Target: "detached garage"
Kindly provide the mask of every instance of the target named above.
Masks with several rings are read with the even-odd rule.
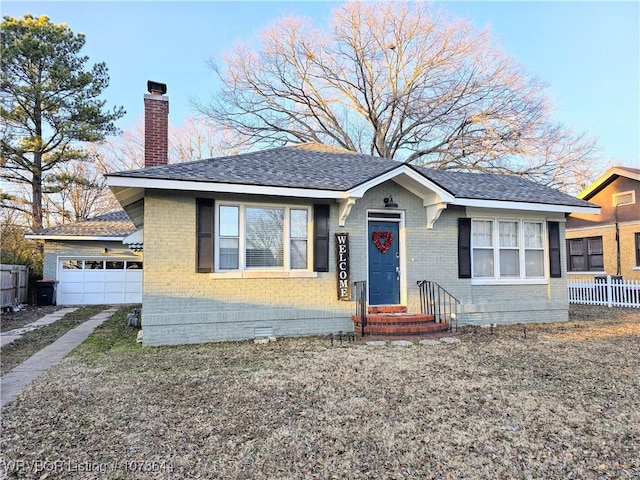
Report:
[[[29,239],[44,240],[44,259],[43,278],[57,281],[55,300],[58,305],[119,304],[142,303],[142,279],[144,271],[141,236],[123,210],[106,214],[78,222],[57,226],[27,235]]]
[[[115,257],[95,258],[67,258],[63,257],[58,260],[57,289],[56,299],[59,305],[109,304],[134,303],[142,303],[142,274],[143,263],[139,260],[127,260]]]

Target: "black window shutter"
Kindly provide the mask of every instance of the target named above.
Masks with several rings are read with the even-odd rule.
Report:
[[[576,240],[574,239],[566,239],[565,241],[566,247],[567,269],[567,271],[574,271],[574,269],[571,251],[571,242]]]
[[[196,199],[197,254],[197,270],[199,273],[214,272],[214,200],[210,199]]]
[[[551,222],[547,222],[549,239],[549,254],[550,276],[552,278],[560,278],[562,270],[561,269],[560,234],[559,222]]]
[[[329,225],[330,205],[315,204],[314,207],[314,268],[314,272],[329,272]]]
[[[471,218],[458,218],[458,262],[459,278],[471,278]]]

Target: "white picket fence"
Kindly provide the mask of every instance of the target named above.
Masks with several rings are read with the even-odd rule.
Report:
[[[568,297],[569,303],[593,305],[600,305],[610,307],[629,307],[640,308],[640,280],[627,280],[617,277],[606,276],[606,278],[588,279],[583,280],[577,279],[568,281]]]

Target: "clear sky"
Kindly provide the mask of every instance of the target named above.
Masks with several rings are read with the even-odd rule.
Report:
[[[539,75],[549,86],[548,91],[556,106],[555,119],[599,138],[603,159],[640,169],[640,2],[584,2],[456,1],[439,4],[481,27],[489,27],[496,42],[521,62],[530,73]],[[21,16],[29,12],[35,16],[47,14],[54,23],[66,23],[74,32],[86,34],[85,52],[92,62],[105,61],[108,67],[111,81],[104,96],[109,105],[122,105],[128,113],[118,124],[123,130],[141,121],[147,79],[167,83],[170,102],[170,121],[177,125],[193,113],[190,98],[204,100],[216,90],[216,81],[207,63],[239,39],[250,39],[253,34],[284,13],[302,14],[319,21],[326,19],[336,2],[143,1],[137,2],[111,1],[105,2],[1,1],[2,15]]]

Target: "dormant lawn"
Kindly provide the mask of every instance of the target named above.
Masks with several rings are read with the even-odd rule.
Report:
[[[524,336],[523,326],[463,332],[457,344],[370,347],[361,343],[330,346],[326,338],[283,340],[265,345],[242,343],[144,349],[134,344],[135,332],[126,329],[123,310],[101,328],[93,337],[6,407],[2,413],[2,460],[9,478],[161,478],[288,479],[308,478],[453,479],[636,479],[640,477],[640,311],[574,308],[570,323],[528,326]]]

